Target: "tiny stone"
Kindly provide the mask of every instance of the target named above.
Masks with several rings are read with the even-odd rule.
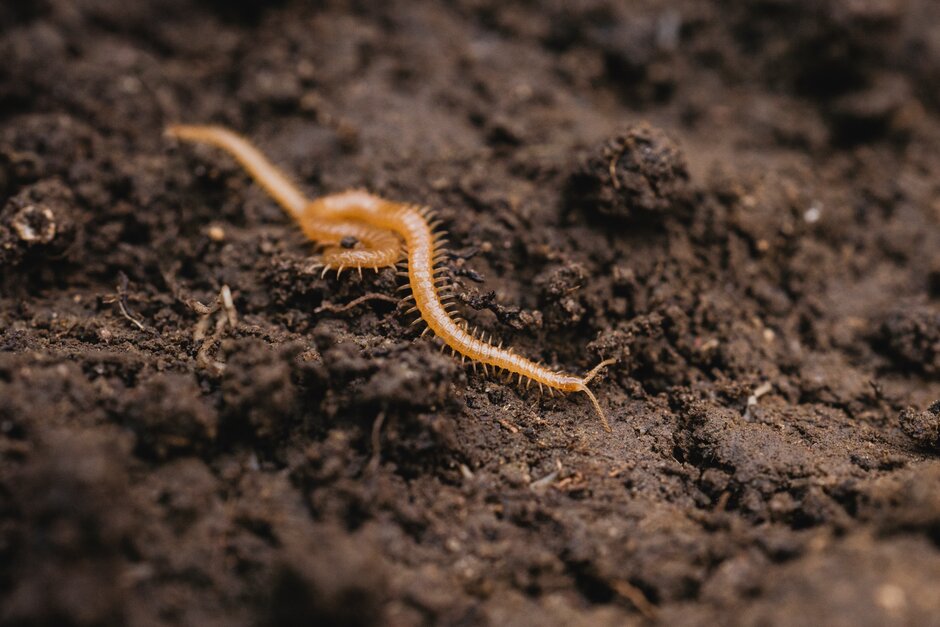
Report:
[[[217,242],[225,241],[226,234],[223,228],[216,225],[208,227],[207,234],[210,240]]]
[[[806,223],[812,224],[816,223],[820,218],[822,213],[820,205],[814,204],[805,211],[803,217]]]
[[[903,609],[906,604],[906,596],[904,590],[895,584],[884,584],[877,589],[875,597],[879,606],[888,611],[897,611]]]

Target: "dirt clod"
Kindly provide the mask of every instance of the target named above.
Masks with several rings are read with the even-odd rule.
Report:
[[[215,440],[218,430],[218,419],[216,413],[202,397],[199,388],[192,375],[168,373],[156,375],[151,379],[137,386],[128,396],[125,407],[120,412],[127,425],[136,434],[139,450],[146,455],[164,459],[172,455],[203,451]]]
[[[936,401],[925,411],[919,411],[913,408],[907,408],[901,411],[898,418],[902,430],[911,438],[923,446],[929,448],[940,448],[940,401]]]
[[[643,124],[631,127],[598,145],[586,156],[571,177],[569,193],[573,201],[588,210],[623,217],[649,216],[671,211],[678,212],[682,210],[680,205],[689,198],[689,175],[685,159],[677,144],[661,129]]]
[[[74,197],[68,188],[58,180],[50,179],[27,187],[8,200],[0,212],[0,264],[12,266],[21,264],[27,257],[35,263],[49,262],[63,256],[74,242],[80,227],[74,206]]]
[[[881,327],[882,338],[890,354],[902,364],[909,367],[921,369],[927,373],[940,373],[940,308],[929,305],[906,307],[892,312]]]

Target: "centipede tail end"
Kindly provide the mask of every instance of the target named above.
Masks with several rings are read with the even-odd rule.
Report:
[[[613,432],[610,426],[606,415],[592,391],[584,384],[579,390],[587,395],[591,402],[596,412],[602,421],[603,427],[608,433]]]

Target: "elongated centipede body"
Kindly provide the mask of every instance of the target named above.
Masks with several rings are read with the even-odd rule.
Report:
[[[232,155],[267,192],[292,215],[309,238],[324,247],[321,260],[325,271],[332,269],[339,273],[348,268],[378,268],[392,266],[406,258],[406,275],[414,304],[413,309],[427,325],[427,329],[442,340],[445,346],[474,365],[480,363],[486,373],[491,368],[517,376],[518,382],[537,383],[539,387],[566,392],[581,392],[588,396],[606,431],[611,430],[604,412],[588,384],[602,369],[616,360],[605,360],[582,377],[553,370],[493,343],[486,336],[468,328],[466,322],[452,315],[448,282],[443,263],[447,258],[444,233],[439,230],[430,209],[387,200],[368,192],[356,190],[333,194],[310,202],[295,185],[246,140],[224,128],[208,126],[170,126],[167,135],[183,140],[206,143],[218,147]],[[353,247],[343,246],[349,237],[355,238]]]

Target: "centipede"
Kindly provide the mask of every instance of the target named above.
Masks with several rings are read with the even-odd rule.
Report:
[[[320,246],[321,275],[334,270],[339,277],[345,270],[363,271],[394,267],[408,280],[400,289],[409,292],[402,297],[410,306],[406,313],[418,313],[415,323],[425,322],[422,337],[430,333],[464,363],[468,362],[475,369],[480,365],[485,375],[498,374],[527,387],[535,382],[541,391],[585,394],[606,431],[612,430],[603,408],[588,385],[602,370],[617,360],[605,359],[583,376],[552,369],[521,355],[478,328],[471,328],[467,321],[457,314],[456,289],[448,274],[448,238],[441,221],[429,207],[392,201],[363,190],[349,190],[310,200],[289,177],[272,163],[245,138],[224,127],[197,125],[171,125],[166,130],[166,135],[179,141],[206,144],[228,153],[294,220],[308,238]]]

